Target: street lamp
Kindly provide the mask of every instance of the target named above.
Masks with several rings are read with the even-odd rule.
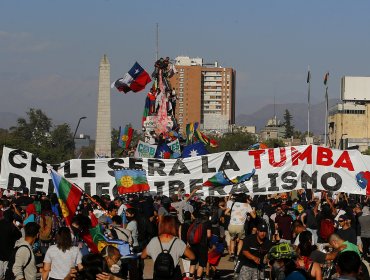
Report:
[[[80,118],[79,119],[79,120],[76,128],[73,136],[73,139],[75,139],[76,134],[80,124],[81,120],[88,118],[85,116]]]

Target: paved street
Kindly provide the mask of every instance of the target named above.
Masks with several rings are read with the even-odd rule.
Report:
[[[220,271],[221,278],[219,279],[232,279],[233,277],[233,269],[234,267],[233,262],[229,262],[228,259],[229,258],[228,255],[222,258],[218,267],[218,268]],[[150,259],[146,259],[145,261],[144,278],[147,279],[152,279],[153,269],[153,261]]]

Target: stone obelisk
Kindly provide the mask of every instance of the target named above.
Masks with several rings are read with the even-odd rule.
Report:
[[[111,157],[111,118],[110,95],[110,64],[108,59],[105,54],[100,61],[99,72],[99,88],[98,95],[97,118],[96,138],[95,149],[95,153],[97,157]]]

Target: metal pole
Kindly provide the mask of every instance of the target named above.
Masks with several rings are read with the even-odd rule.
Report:
[[[86,119],[88,117],[81,117],[79,120],[74,133],[73,138],[74,140],[76,135],[76,134],[79,127],[80,123],[82,119]]]
[[[328,134],[328,86],[326,86],[325,95],[326,106],[325,119],[325,146],[327,146]]]
[[[308,142],[307,140],[310,139],[310,81],[311,79],[310,68],[308,65],[308,74],[307,78],[308,88],[308,124],[307,135],[306,142]],[[310,143],[305,143],[308,144],[312,144]]]

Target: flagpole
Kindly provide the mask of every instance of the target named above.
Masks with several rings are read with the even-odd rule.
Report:
[[[96,200],[84,191],[81,187],[74,183],[70,182],[67,180],[66,180],[67,182],[76,187],[85,195],[94,203],[102,209],[105,210],[107,210],[99,204]],[[48,170],[51,172],[55,171],[53,172],[57,173],[60,176],[57,172],[52,169]],[[59,199],[59,195],[57,193],[57,195]],[[55,185],[54,188],[56,188]]]
[[[307,78],[308,88],[308,122],[307,137],[306,144],[310,144],[312,143],[307,143],[310,138],[310,81],[311,79],[310,68],[308,65],[308,74]]]
[[[325,131],[324,135],[325,139],[324,144],[326,147],[328,144],[328,109],[328,86],[329,72],[326,72],[325,76],[324,76],[325,94],[325,108],[326,106],[325,113]],[[330,143],[329,144],[330,146]]]
[[[326,110],[325,117],[325,146],[327,146],[328,134],[328,86],[326,86],[325,93]]]

